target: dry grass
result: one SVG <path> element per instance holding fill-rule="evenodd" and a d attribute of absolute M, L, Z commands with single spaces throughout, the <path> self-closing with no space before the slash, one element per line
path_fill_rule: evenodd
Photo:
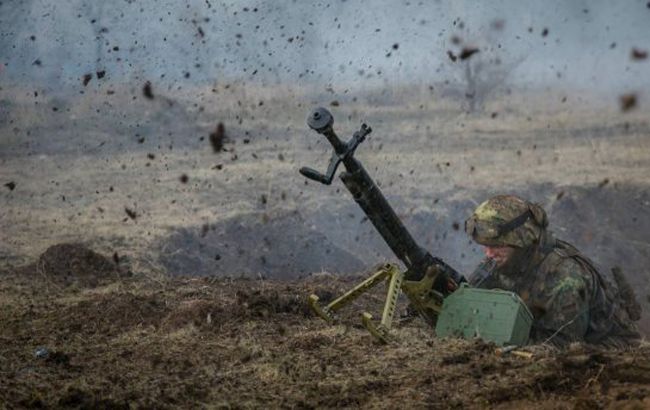
<path fill-rule="evenodd" d="M 2 278 L 0 321 L 1 356 L 0 400 L 10 407 L 145 407 L 168 408 L 207 407 L 264 407 L 465 408 L 556 408 L 591 405 L 594 401 L 605 407 L 645 405 L 650 396 L 649 381 L 648 344 L 628 350 L 601 350 L 576 344 L 564 352 L 542 347 L 530 348 L 535 357 L 531 360 L 494 354 L 494 346 L 485 343 L 436 339 L 425 325 L 418 320 L 395 327 L 396 343 L 387 346 L 377 345 L 359 324 L 358 311 L 369 306 L 358 305 L 343 312 L 340 325 L 329 326 L 287 303 L 297 296 L 303 305 L 308 292 L 338 292 L 350 285 L 349 278 L 332 279 L 325 285 L 320 277 L 298 282 L 223 281 L 183 278 L 167 281 L 163 292 L 156 283 L 143 278 L 124 280 L 119 290 L 111 285 L 99 289 L 67 290 L 52 296 L 42 284 L 30 284 L 31 296 L 15 297 L 31 279 L 28 275 L 5 274 Z M 40 345 L 50 349 L 49 358 L 35 358 L 32 353 Z M 207 312 L 212 313 L 212 321 L 207 322 Z"/>

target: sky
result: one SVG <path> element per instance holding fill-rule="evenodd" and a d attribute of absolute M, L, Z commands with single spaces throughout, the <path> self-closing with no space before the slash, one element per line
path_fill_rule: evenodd
<path fill-rule="evenodd" d="M 186 83 L 255 82 L 266 84 L 286 83 L 300 85 L 360 87 L 410 83 L 455 85 L 464 82 L 466 65 L 480 66 L 483 75 L 500 77 L 511 86 L 577 88 L 621 93 L 627 90 L 641 91 L 650 87 L 650 59 L 632 58 L 633 49 L 643 53 L 650 50 L 650 4 L 647 0 L 543 1 L 502 0 L 498 1 L 392 1 L 388 0 L 308 1 L 122 0 L 0 0 L 0 84 L 45 84 L 53 89 L 64 89 L 83 80 L 87 73 L 105 72 L 104 81 L 123 82 L 149 80 L 173 86 Z M 460 55 L 463 48 L 480 50 L 466 60 L 451 59 Z"/>

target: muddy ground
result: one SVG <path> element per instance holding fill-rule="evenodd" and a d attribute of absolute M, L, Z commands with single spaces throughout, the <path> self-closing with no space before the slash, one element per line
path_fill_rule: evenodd
<path fill-rule="evenodd" d="M 298 280 L 278 281 L 200 277 L 152 278 L 107 265 L 81 248 L 70 245 L 56 250 L 64 259 L 45 254 L 36 265 L 0 274 L 0 372 L 0 400 L 5 408 L 277 408 L 354 407 L 377 408 L 521 408 L 586 409 L 609 408 L 641 409 L 650 406 L 650 344 L 627 350 L 603 350 L 577 344 L 561 352 L 547 346 L 528 347 L 533 358 L 495 354 L 495 346 L 481 341 L 441 340 L 419 319 L 403 320 L 395 325 L 395 342 L 378 346 L 360 324 L 361 310 L 377 313 L 382 300 L 379 289 L 342 312 L 339 323 L 330 326 L 310 314 L 305 297 L 313 292 L 326 301 L 362 277 L 319 274 Z M 81 273 L 93 263 L 97 268 L 92 278 Z"/>

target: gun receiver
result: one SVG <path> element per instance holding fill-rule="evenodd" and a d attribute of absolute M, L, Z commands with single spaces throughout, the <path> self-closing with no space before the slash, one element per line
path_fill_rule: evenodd
<path fill-rule="evenodd" d="M 304 167 L 300 169 L 300 173 L 310 179 L 329 185 L 338 167 L 342 162 L 346 170 L 339 176 L 356 201 L 396 256 L 403 262 L 407 269 L 404 275 L 404 286 L 421 280 L 426 276 L 434 280 L 429 289 L 434 290 L 443 297 L 453 292 L 464 279 L 460 274 L 440 259 L 435 257 L 419 246 L 397 216 L 379 188 L 369 175 L 361 163 L 353 155 L 359 145 L 372 130 L 364 123 L 347 143 L 342 142 L 333 130 L 334 118 L 328 110 L 321 107 L 312 111 L 307 120 L 309 127 L 326 137 L 334 149 L 326 173 L 322 174 L 312 168 Z"/>

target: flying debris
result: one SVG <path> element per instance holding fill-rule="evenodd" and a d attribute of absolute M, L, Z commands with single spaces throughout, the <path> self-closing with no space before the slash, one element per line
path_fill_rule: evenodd
<path fill-rule="evenodd" d="M 152 100 L 154 99 L 154 95 L 152 90 L 152 86 L 150 81 L 147 81 L 144 85 L 142 91 L 144 96 L 148 99 Z"/>
<path fill-rule="evenodd" d="M 125 207 L 125 212 L 128 216 L 130 219 L 134 220 L 138 217 L 137 213 L 133 210 L 127 207 Z"/>
<path fill-rule="evenodd" d="M 469 58 L 480 51 L 478 48 L 470 47 L 464 47 L 461 52 L 459 56 L 460 60 L 465 60 Z"/>
<path fill-rule="evenodd" d="M 225 127 L 223 123 L 219 122 L 214 132 L 209 135 L 209 140 L 215 153 L 218 153 L 222 151 L 226 136 L 225 133 Z"/>
<path fill-rule="evenodd" d="M 626 112 L 631 110 L 637 106 L 637 99 L 636 94 L 632 93 L 629 94 L 626 94 L 619 97 L 620 106 L 621 106 L 621 111 Z"/>
<path fill-rule="evenodd" d="M 642 50 L 637 48 L 633 48 L 631 52 L 631 59 L 634 61 L 642 61 L 648 58 L 648 53 L 646 50 Z"/>

